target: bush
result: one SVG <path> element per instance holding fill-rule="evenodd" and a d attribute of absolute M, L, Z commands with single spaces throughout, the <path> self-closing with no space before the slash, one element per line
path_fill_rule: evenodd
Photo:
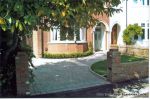
<path fill-rule="evenodd" d="M 43 57 L 46 58 L 75 58 L 88 56 L 93 54 L 93 51 L 92 50 L 88 50 L 88 51 L 82 53 L 80 52 L 67 54 L 56 54 L 44 53 Z"/>
<path fill-rule="evenodd" d="M 138 38 L 138 36 L 141 36 L 143 34 L 142 29 L 139 25 L 138 27 L 138 24 L 131 25 L 131 23 L 123 32 L 123 40 L 126 44 L 130 45 L 135 43 Z"/>

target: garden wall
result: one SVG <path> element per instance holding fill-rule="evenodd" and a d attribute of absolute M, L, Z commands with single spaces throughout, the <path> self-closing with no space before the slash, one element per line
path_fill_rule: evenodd
<path fill-rule="evenodd" d="M 17 56 L 16 57 L 16 78 L 17 92 L 17 96 L 25 96 L 30 94 L 29 85 L 29 77 L 28 62 L 28 57 L 26 53 L 22 52 L 18 52 Z"/>
<path fill-rule="evenodd" d="M 121 63 L 120 66 L 113 66 L 112 69 L 112 82 L 118 82 L 125 81 L 133 79 L 137 79 L 145 77 L 148 77 L 149 73 L 148 62 L 148 60 L 144 60 L 144 61 L 131 62 L 127 63 Z"/>
<path fill-rule="evenodd" d="M 110 50 L 107 54 L 107 66 L 108 76 L 108 80 L 112 82 L 112 83 L 124 81 L 135 79 L 143 78 L 144 77 L 148 77 L 149 73 L 149 61 L 147 60 L 138 61 L 125 63 L 121 63 L 120 58 L 120 51 L 119 53 L 118 49 L 110 49 Z"/>
<path fill-rule="evenodd" d="M 119 46 L 119 50 L 122 54 L 126 54 L 125 53 L 130 55 L 141 56 L 139 57 L 144 57 L 148 58 L 149 56 L 149 49 L 147 48 L 140 47 L 138 46 L 129 45 L 125 46 Z"/>

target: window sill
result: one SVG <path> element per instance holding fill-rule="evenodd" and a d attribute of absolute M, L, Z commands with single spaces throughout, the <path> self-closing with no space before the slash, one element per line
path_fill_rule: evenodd
<path fill-rule="evenodd" d="M 87 43 L 87 41 L 52 41 L 47 43 L 56 44 L 72 44 L 83 43 Z"/>

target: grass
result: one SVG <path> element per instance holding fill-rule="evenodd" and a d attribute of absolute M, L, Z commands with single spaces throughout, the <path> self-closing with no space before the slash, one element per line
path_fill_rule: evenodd
<path fill-rule="evenodd" d="M 107 70 L 107 60 L 102 60 L 104 61 L 99 61 L 95 63 L 91 66 L 91 69 L 95 72 L 101 75 L 106 76 Z M 124 63 L 131 62 L 144 60 L 144 58 L 139 58 L 134 56 L 122 55 L 121 56 L 121 63 Z"/>
<path fill-rule="evenodd" d="M 132 62 L 137 61 L 146 60 L 144 58 L 140 58 L 135 56 L 121 55 L 121 63 Z"/>

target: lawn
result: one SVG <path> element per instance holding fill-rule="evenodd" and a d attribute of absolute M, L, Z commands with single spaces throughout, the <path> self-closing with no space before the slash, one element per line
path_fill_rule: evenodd
<path fill-rule="evenodd" d="M 107 63 L 107 60 L 102 60 L 104 61 L 99 61 L 95 63 L 91 66 L 91 69 L 95 72 L 101 75 L 105 76 L 107 72 L 107 65 L 106 67 Z M 121 63 L 131 62 L 144 60 L 144 58 L 139 58 L 134 56 L 122 55 L 121 56 Z"/>

